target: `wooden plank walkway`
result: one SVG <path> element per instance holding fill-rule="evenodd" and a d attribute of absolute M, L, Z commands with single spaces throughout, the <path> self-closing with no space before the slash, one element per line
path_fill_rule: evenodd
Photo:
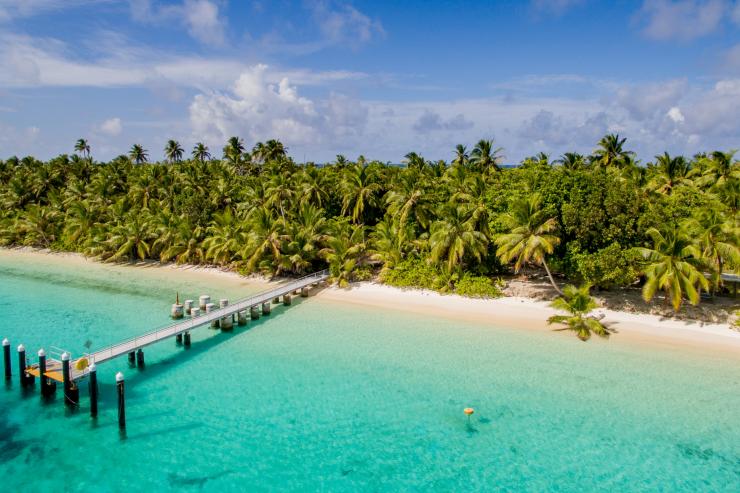
<path fill-rule="evenodd" d="M 88 374 L 88 369 L 77 370 L 77 362 L 85 358 L 89 363 L 93 362 L 97 365 L 107 361 L 132 352 L 144 347 L 192 330 L 215 321 L 253 307 L 257 307 L 266 302 L 271 302 L 274 298 L 285 295 L 325 280 L 330 276 L 328 270 L 323 270 L 241 300 L 222 308 L 174 323 L 147 333 L 115 344 L 75 360 L 71 361 L 71 380 L 74 381 L 84 377 Z M 48 358 L 46 376 L 57 380 L 56 374 L 61 367 L 61 362 Z M 27 367 L 27 372 L 36 376 L 39 374 L 38 364 Z"/>

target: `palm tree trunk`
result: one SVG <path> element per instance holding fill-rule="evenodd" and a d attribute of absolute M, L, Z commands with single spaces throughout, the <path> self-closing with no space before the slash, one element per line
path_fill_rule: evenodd
<path fill-rule="evenodd" d="M 553 287 L 556 291 L 557 293 L 561 295 L 563 294 L 556 284 L 547 264 L 546 261 L 543 255 L 543 265 L 546 271 L 550 281 Z"/>

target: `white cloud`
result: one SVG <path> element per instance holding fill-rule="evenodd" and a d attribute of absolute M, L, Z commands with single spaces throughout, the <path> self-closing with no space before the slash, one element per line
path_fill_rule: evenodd
<path fill-rule="evenodd" d="M 105 33 L 90 42 L 98 55 L 96 59 L 86 61 L 71 57 L 68 45 L 56 39 L 41 39 L 0 33 L 0 65 L 5 69 L 0 71 L 0 87 L 41 87 L 45 86 L 82 87 L 176 86 L 196 88 L 202 90 L 225 88 L 234 82 L 234 75 L 250 67 L 242 62 L 227 58 L 173 57 L 168 54 L 129 45 L 120 36 Z M 364 73 L 338 70 L 322 72 L 303 69 L 280 70 L 268 73 L 271 82 L 277 82 L 282 78 L 287 77 L 303 85 L 325 85 L 344 80 L 358 80 L 368 77 Z"/>
<path fill-rule="evenodd" d="M 105 120 L 99 127 L 99 131 L 109 136 L 116 136 L 120 135 L 123 129 L 122 123 L 120 118 L 115 117 Z"/>
<path fill-rule="evenodd" d="M 373 19 L 349 4 L 333 2 L 328 0 L 320 0 L 311 4 L 314 18 L 325 38 L 333 44 L 345 43 L 354 46 L 366 43 L 375 37 L 385 35 L 381 22 Z"/>
<path fill-rule="evenodd" d="M 685 121 L 685 117 L 683 115 L 679 107 L 675 107 L 670 108 L 666 115 L 669 118 L 674 122 L 677 123 L 682 123 Z"/>
<path fill-rule="evenodd" d="M 644 0 L 642 7 L 638 13 L 638 19 L 645 22 L 644 32 L 648 37 L 659 40 L 668 40 L 675 39 L 687 41 L 712 33 L 722 21 L 730 6 L 727 0 Z"/>
<path fill-rule="evenodd" d="M 192 37 L 205 44 L 218 46 L 224 44 L 227 21 L 224 17 L 220 15 L 218 3 L 212 0 L 185 0 L 180 4 L 155 5 L 151 0 L 129 0 L 132 18 L 137 22 L 156 24 L 169 23 L 173 21 L 181 23 Z"/>
<path fill-rule="evenodd" d="M 110 3 L 112 0 L 0 0 L 0 21 L 5 21 L 17 18 L 28 17 L 44 13 L 70 8 L 94 4 Z"/>
<path fill-rule="evenodd" d="M 423 133 L 438 131 L 460 131 L 469 130 L 474 126 L 473 123 L 466 119 L 461 112 L 445 120 L 440 114 L 430 110 L 425 110 L 423 114 L 414 122 L 413 128 L 416 132 Z"/>
<path fill-rule="evenodd" d="M 365 109 L 346 97 L 335 96 L 327 102 L 317 102 L 299 95 L 297 88 L 285 76 L 277 83 L 272 84 L 267 65 L 254 65 L 243 72 L 228 93 L 213 91 L 196 95 L 190 106 L 190 118 L 194 133 L 212 141 L 222 141 L 232 135 L 240 135 L 252 141 L 280 138 L 291 143 L 307 144 L 319 142 L 329 138 L 335 130 L 362 127 Z"/>

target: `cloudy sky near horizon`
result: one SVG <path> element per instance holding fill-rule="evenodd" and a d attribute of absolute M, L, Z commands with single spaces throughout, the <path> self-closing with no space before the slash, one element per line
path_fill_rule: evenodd
<path fill-rule="evenodd" d="M 71 150 L 76 138 L 88 138 L 96 158 L 105 160 L 127 151 L 133 143 L 143 144 L 157 160 L 167 139 L 176 138 L 188 149 L 197 141 L 205 141 L 217 155 L 228 136 L 240 135 L 248 145 L 274 137 L 283 141 L 296 159 L 325 162 L 340 154 L 398 162 L 411 150 L 433 159 L 450 159 L 455 143 L 471 145 L 480 138 L 494 138 L 510 163 L 542 150 L 554 156 L 570 149 L 588 153 L 605 132 L 620 132 L 644 162 L 663 150 L 690 155 L 701 150 L 740 148 L 740 0 L 613 0 L 407 1 L 403 2 L 318 0 L 0 0 L 0 157 L 31 154 L 44 159 Z"/>

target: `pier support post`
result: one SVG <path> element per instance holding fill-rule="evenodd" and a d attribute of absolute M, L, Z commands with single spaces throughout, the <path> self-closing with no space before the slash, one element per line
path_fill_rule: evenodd
<path fill-rule="evenodd" d="M 265 315 L 270 315 L 271 311 L 271 305 L 269 301 L 262 304 L 262 314 Z"/>
<path fill-rule="evenodd" d="M 183 336 L 182 333 L 178 333 L 177 335 L 176 333 L 176 345 L 182 345 L 183 340 Z"/>
<path fill-rule="evenodd" d="M 184 344 L 185 348 L 189 348 L 191 345 L 191 336 L 189 332 L 185 332 L 183 336 L 184 340 Z"/>
<path fill-rule="evenodd" d="M 283 304 L 286 306 L 290 306 L 292 303 L 292 295 L 290 294 L 284 294 L 283 297 Z"/>
<path fill-rule="evenodd" d="M 77 405 L 79 401 L 79 392 L 77 388 L 71 380 L 70 361 L 70 355 L 66 352 L 61 355 L 62 364 L 63 386 L 63 391 L 65 403 L 67 405 Z"/>
<path fill-rule="evenodd" d="M 171 312 L 171 318 L 176 319 L 180 319 L 184 317 L 184 305 L 177 303 L 173 304 L 172 303 Z"/>
<path fill-rule="evenodd" d="M 200 316 L 201 311 L 200 308 L 196 307 L 193 307 L 190 312 L 190 314 L 191 318 L 195 318 L 199 316 Z"/>
<path fill-rule="evenodd" d="M 309 287 L 305 286 L 302 288 L 300 293 L 301 297 L 305 297 L 304 298 L 309 296 Z"/>
<path fill-rule="evenodd" d="M 9 339 L 5 338 L 2 342 L 3 352 L 4 366 L 4 370 L 5 380 L 11 380 L 12 376 L 11 362 L 10 345 Z"/>
<path fill-rule="evenodd" d="M 260 314 L 257 306 L 254 306 L 250 307 L 250 318 L 253 320 L 257 320 L 260 318 Z"/>
<path fill-rule="evenodd" d="M 26 373 L 26 351 L 23 343 L 17 347 L 19 362 L 19 380 L 22 387 L 27 387 L 33 385 L 35 377 Z"/>
<path fill-rule="evenodd" d="M 140 348 L 139 348 L 136 353 L 136 359 L 137 367 L 142 369 L 145 365 L 144 353 L 142 349 Z"/>
<path fill-rule="evenodd" d="M 279 304 L 280 302 L 280 297 L 278 296 L 274 298 L 273 301 L 274 304 Z"/>
<path fill-rule="evenodd" d="M 184 303 L 184 314 L 186 315 L 190 315 L 191 313 L 191 309 L 193 308 L 194 302 L 193 300 L 185 300 Z"/>
<path fill-rule="evenodd" d="M 135 365 L 136 360 L 136 356 L 135 351 L 133 351 L 128 353 L 128 361 L 131 366 Z"/>
<path fill-rule="evenodd" d="M 215 304 L 211 303 L 206 304 L 205 313 L 209 313 L 215 310 Z M 211 327 L 214 328 L 218 328 L 219 326 L 219 320 L 217 319 L 218 320 L 213 320 L 211 323 Z"/>
<path fill-rule="evenodd" d="M 40 383 L 40 387 L 41 395 L 47 397 L 53 395 L 56 389 L 56 385 L 54 382 L 50 382 L 48 377 L 45 374 L 47 369 L 46 360 L 46 354 L 43 348 L 38 351 L 38 363 Z"/>
<path fill-rule="evenodd" d="M 90 414 L 93 418 L 97 417 L 98 411 L 98 394 L 97 375 L 96 366 L 94 362 L 89 366 L 89 385 L 90 407 Z"/>
<path fill-rule="evenodd" d="M 247 325 L 247 314 L 245 310 L 242 310 L 238 312 L 237 317 L 237 322 L 239 326 L 243 326 Z"/>
<path fill-rule="evenodd" d="M 206 310 L 206 305 L 210 303 L 210 296 L 206 295 L 201 295 L 199 298 L 199 307 L 201 311 L 205 312 Z"/>
<path fill-rule="evenodd" d="M 125 408 L 124 387 L 124 376 L 122 372 L 118 372 L 116 375 L 116 385 L 118 401 L 118 417 L 119 429 L 123 430 L 126 426 Z"/>
<path fill-rule="evenodd" d="M 220 327 L 222 331 L 229 331 L 233 330 L 233 316 L 234 315 L 230 314 L 225 317 L 221 318 L 220 323 Z"/>

